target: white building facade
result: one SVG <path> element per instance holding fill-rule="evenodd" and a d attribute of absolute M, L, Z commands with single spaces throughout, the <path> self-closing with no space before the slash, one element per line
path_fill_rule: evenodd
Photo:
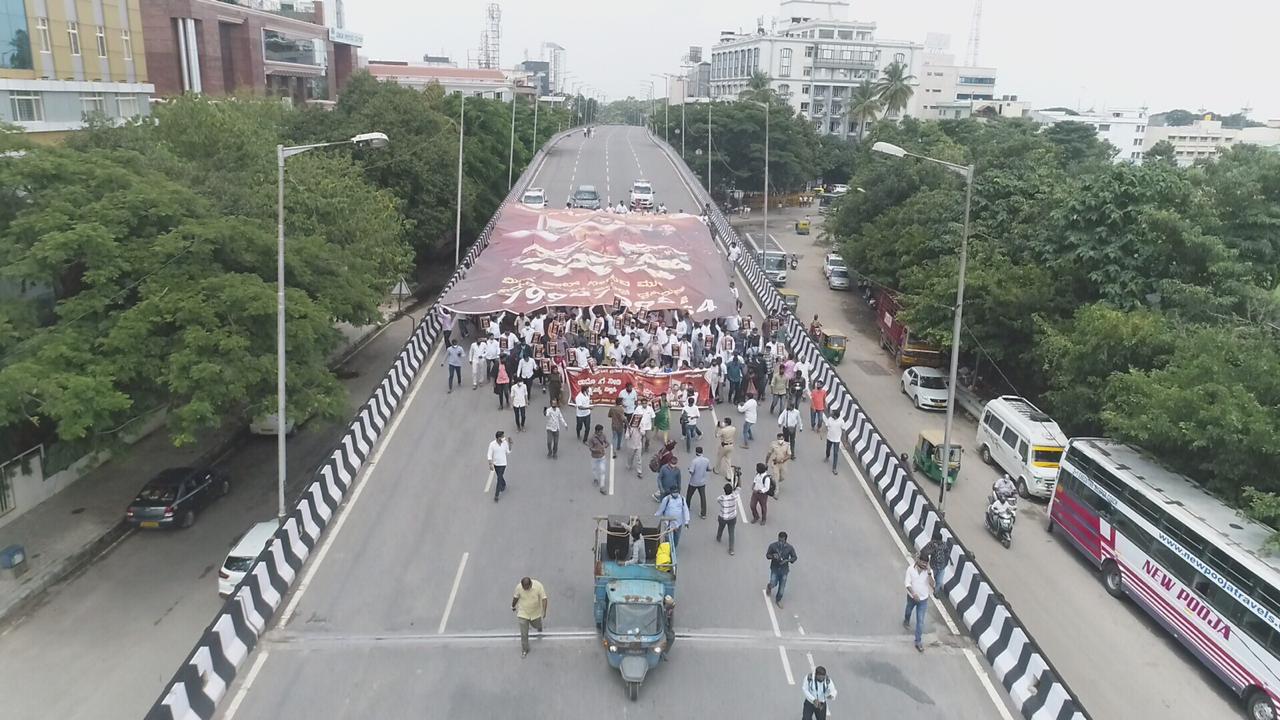
<path fill-rule="evenodd" d="M 1077 113 L 1061 110 L 1039 110 L 1031 111 L 1030 115 L 1035 121 L 1044 125 L 1051 125 L 1061 122 L 1077 122 L 1093 127 L 1099 138 L 1105 140 L 1118 150 L 1112 161 L 1119 163 L 1123 162 L 1141 164 L 1144 153 L 1145 139 L 1148 133 L 1148 119 L 1146 109 L 1114 109 L 1098 112 L 1093 111 Z"/>
<path fill-rule="evenodd" d="M 541 48 L 541 60 L 547 62 L 549 67 L 549 82 L 550 92 L 554 94 L 563 94 L 565 90 L 565 81 L 564 76 L 567 71 L 566 64 L 567 54 L 565 48 L 553 42 L 543 42 Z"/>
<path fill-rule="evenodd" d="M 394 61 L 370 60 L 365 68 L 374 78 L 384 82 L 390 82 L 423 91 L 433 84 L 439 84 L 447 94 L 462 93 L 470 96 L 491 98 L 501 100 L 510 100 L 516 89 L 515 84 L 502 70 L 494 69 L 461 68 Z"/>
<path fill-rule="evenodd" d="M 784 0 L 780 7 L 781 17 L 770 31 L 760 27 L 754 34 L 722 33 L 719 43 L 710 48 L 710 90 L 712 99 L 734 99 L 747 88 L 753 73 L 760 72 L 769 76 L 773 90 L 800 114 L 810 119 L 818 133 L 845 136 L 857 133 L 857 123 L 846 116 L 852 91 L 865 80 L 875 81 L 881 76 L 883 69 L 896 62 L 902 63 L 911 75 L 919 76 L 924 46 L 918 43 L 876 39 L 876 23 L 846 20 L 848 4 L 844 2 L 806 2 Z M 887 116 L 895 120 L 899 113 Z"/>

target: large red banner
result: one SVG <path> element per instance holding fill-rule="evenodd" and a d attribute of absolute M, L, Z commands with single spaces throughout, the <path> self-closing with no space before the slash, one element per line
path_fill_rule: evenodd
<path fill-rule="evenodd" d="M 695 216 L 687 214 L 619 214 L 581 209 L 537 210 L 514 204 L 501 211 L 487 247 L 462 279 L 441 298 L 442 305 L 457 313 L 485 314 L 503 310 L 527 313 L 551 306 L 587 307 L 600 305 L 629 307 L 635 311 L 679 309 L 690 311 L 695 319 L 721 317 L 734 311 L 735 301 L 729 288 L 726 260 L 718 254 L 708 228 Z"/>
<path fill-rule="evenodd" d="M 616 367 L 595 367 L 591 368 L 566 368 L 571 397 L 576 397 L 580 388 L 587 388 L 594 405 L 612 406 L 627 383 L 632 383 L 639 396 L 654 398 L 666 396 L 669 405 L 675 409 L 685 406 L 685 398 L 691 393 L 696 393 L 697 405 L 705 407 L 710 404 L 711 388 L 705 377 L 705 370 L 649 373 L 641 370 Z"/>

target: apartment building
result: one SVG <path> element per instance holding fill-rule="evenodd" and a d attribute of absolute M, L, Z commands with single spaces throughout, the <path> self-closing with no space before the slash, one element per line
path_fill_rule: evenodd
<path fill-rule="evenodd" d="M 841 1 L 812 2 L 785 0 L 780 4 L 779 15 L 770 28 L 760 27 L 753 33 L 722 32 L 719 42 L 710 49 L 710 90 L 712 99 L 734 99 L 745 89 L 754 73 L 761 72 L 769 76 L 773 90 L 812 122 L 817 132 L 845 137 L 857 133 L 857 123 L 847 116 L 849 98 L 853 90 L 865 80 L 875 81 L 886 67 L 896 62 L 904 65 L 910 74 L 919 77 L 924 46 L 917 43 L 876 38 L 876 23 L 847 19 L 849 4 Z M 900 114 L 896 112 L 888 117 L 895 120 Z"/>
<path fill-rule="evenodd" d="M 148 81 L 147 63 L 143 50 L 139 0 L 70 0 L 57 4 L 46 0 L 0 0 L 0 122 L 16 125 L 40 140 L 53 140 L 84 126 L 85 118 L 94 115 L 118 122 L 149 114 L 149 99 L 155 88 Z"/>
<path fill-rule="evenodd" d="M 1060 122 L 1077 122 L 1093 127 L 1100 139 L 1106 140 L 1118 150 L 1113 158 L 1114 162 L 1140 164 L 1144 154 L 1145 140 L 1149 131 L 1146 109 L 1117 109 L 1102 111 L 1079 112 L 1063 109 L 1032 110 L 1029 117 L 1044 125 L 1051 125 Z"/>
<path fill-rule="evenodd" d="M 462 68 L 445 65 L 431 65 L 396 61 L 370 60 L 365 68 L 375 78 L 385 82 L 392 82 L 423 91 L 432 84 L 438 84 L 448 93 L 462 92 L 469 96 L 509 100 L 516 87 L 506 73 L 498 69 Z"/>
<path fill-rule="evenodd" d="M 999 103 L 995 91 L 997 69 L 989 66 L 970 66 L 957 63 L 954 55 L 949 52 L 950 38 L 946 34 L 931 33 L 926 36 L 925 49 L 921 55 L 918 82 L 909 110 L 910 115 L 923 119 L 963 119 L 976 114 L 979 109 Z M 1004 115 L 1004 107 L 998 105 L 996 114 Z"/>

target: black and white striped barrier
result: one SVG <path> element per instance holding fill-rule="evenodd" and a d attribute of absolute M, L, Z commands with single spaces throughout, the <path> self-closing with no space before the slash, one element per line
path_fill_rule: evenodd
<path fill-rule="evenodd" d="M 200 639 L 147 714 L 147 720 L 209 720 L 215 714 L 219 700 L 225 695 L 241 666 L 271 622 L 321 536 L 412 385 L 442 330 L 435 304 L 413 332 L 385 377 L 355 416 L 289 516 L 202 635 Z M 458 282 L 486 247 L 501 207 L 515 200 L 557 142 L 569 132 L 554 136 L 536 155 L 469 250 L 441 294 Z"/>
<path fill-rule="evenodd" d="M 782 309 L 785 315 L 788 345 L 795 356 L 811 369 L 813 377 L 829 389 L 829 402 L 853 422 L 845 439 L 862 472 L 877 489 L 887 510 L 892 514 L 903 534 L 918 552 L 932 538 L 935 528 L 954 541 L 948 575 L 942 589 L 1020 712 L 1029 720 L 1087 720 L 1088 714 L 1000 594 L 937 512 L 932 502 L 918 486 L 832 366 L 827 362 L 799 319 L 785 309 L 782 298 L 764 272 L 753 253 L 742 251 L 737 264 L 766 314 Z M 730 241 L 736 241 L 741 249 L 747 247 L 675 150 L 650 133 L 651 140 L 665 153 L 701 205 L 711 203 L 710 220 L 714 236 L 726 253 Z"/>

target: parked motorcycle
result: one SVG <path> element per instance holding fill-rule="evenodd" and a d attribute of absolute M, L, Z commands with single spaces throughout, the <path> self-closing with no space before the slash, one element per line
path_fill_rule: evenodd
<path fill-rule="evenodd" d="M 998 487 L 994 486 L 987 499 L 988 504 L 985 516 L 985 528 L 1006 548 L 1010 548 L 1012 532 L 1016 519 L 1017 495 L 1016 489 L 1011 490 L 1006 487 Z M 997 499 L 1001 500 L 1005 505 L 998 513 L 995 507 Z"/>

